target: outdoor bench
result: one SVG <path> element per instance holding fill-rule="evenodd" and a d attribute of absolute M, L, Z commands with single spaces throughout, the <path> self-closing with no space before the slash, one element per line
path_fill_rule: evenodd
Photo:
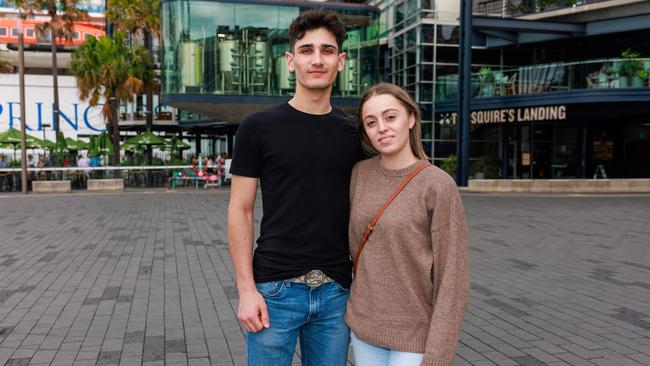
<path fill-rule="evenodd" d="M 71 182 L 68 180 L 46 180 L 40 181 L 34 180 L 36 181 L 32 181 L 32 191 L 35 193 L 65 193 L 71 191 Z"/>
<path fill-rule="evenodd" d="M 124 191 L 124 179 L 89 179 L 87 182 L 87 187 L 88 191 L 116 191 L 120 192 Z"/>

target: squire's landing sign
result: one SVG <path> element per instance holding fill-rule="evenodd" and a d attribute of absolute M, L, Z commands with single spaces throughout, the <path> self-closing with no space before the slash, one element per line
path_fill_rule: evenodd
<path fill-rule="evenodd" d="M 68 76 L 58 76 L 59 92 L 60 115 L 59 119 L 60 129 L 66 137 L 71 137 L 75 138 L 79 135 L 89 135 L 98 134 L 106 130 L 104 119 L 101 114 L 102 104 L 90 107 L 87 102 L 80 100 L 74 77 Z M 26 129 L 39 137 L 45 132 L 48 139 L 54 138 L 54 127 L 52 75 L 26 75 L 25 80 L 26 88 L 25 92 L 26 102 Z M 0 74 L 0 132 L 4 132 L 10 128 L 20 128 L 20 121 L 19 81 L 17 74 Z"/>

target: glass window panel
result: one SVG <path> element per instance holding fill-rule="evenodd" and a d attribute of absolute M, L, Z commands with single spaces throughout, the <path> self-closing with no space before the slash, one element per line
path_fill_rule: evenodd
<path fill-rule="evenodd" d="M 421 46 L 420 51 L 420 56 L 421 62 L 426 62 L 433 63 L 433 59 L 434 47 L 432 46 L 428 46 L 424 45 L 426 46 Z"/>
<path fill-rule="evenodd" d="M 457 98 L 458 92 L 458 79 L 457 75 L 458 69 L 458 65 L 438 65 L 436 68 L 436 100 L 438 101 L 453 100 Z"/>
<path fill-rule="evenodd" d="M 472 49 L 472 64 L 496 65 L 500 65 L 500 50 L 496 49 Z"/>
<path fill-rule="evenodd" d="M 415 28 L 408 31 L 406 36 L 407 42 L 407 48 L 411 48 L 417 46 L 417 28 Z"/>
<path fill-rule="evenodd" d="M 516 48 L 509 48 L 503 50 L 504 55 L 503 59 L 504 59 L 505 66 L 524 66 L 534 64 L 532 56 L 534 51 L 530 48 L 524 47 L 518 47 Z"/>
<path fill-rule="evenodd" d="M 404 49 L 404 45 L 403 44 L 404 40 L 403 35 L 400 35 L 396 37 L 395 36 L 392 47 L 393 49 L 393 54 L 394 54 L 398 53 Z"/>
<path fill-rule="evenodd" d="M 429 65 L 423 64 L 424 65 L 420 65 L 421 74 L 420 75 L 420 80 L 423 81 L 429 81 L 433 82 L 433 65 Z"/>
<path fill-rule="evenodd" d="M 421 39 L 423 43 L 427 43 L 431 44 L 434 43 L 434 29 L 433 25 L 427 24 L 423 24 L 421 27 L 422 31 L 421 32 Z"/>
<path fill-rule="evenodd" d="M 191 1 L 189 4 L 189 9 L 177 15 L 184 28 L 183 33 L 189 33 L 187 37 L 192 40 L 200 40 L 210 36 L 216 35 L 218 28 L 225 29 L 234 29 L 235 25 L 235 5 L 226 3 L 216 3 L 200 1 Z"/>
<path fill-rule="evenodd" d="M 410 85 L 415 84 L 416 80 L 416 67 L 412 67 L 407 69 L 407 84 Z"/>
<path fill-rule="evenodd" d="M 402 56 L 400 56 L 395 58 L 395 71 L 398 71 L 403 69 L 404 67 L 404 57 Z"/>
<path fill-rule="evenodd" d="M 408 0 L 404 2 L 405 6 L 405 10 L 406 20 L 405 27 L 414 23 L 417 21 L 419 13 L 418 5 L 418 0 Z"/>
<path fill-rule="evenodd" d="M 431 102 L 434 100 L 433 95 L 433 83 L 420 83 L 420 89 L 419 98 L 418 102 Z M 429 114 L 426 119 L 431 120 L 431 116 Z M 424 115 L 423 118 L 424 120 Z"/>
<path fill-rule="evenodd" d="M 395 28 L 400 29 L 403 27 L 403 24 L 399 24 L 404 21 L 405 17 L 405 5 L 406 4 L 402 3 L 394 7 L 395 13 L 395 23 L 397 27 Z"/>
<path fill-rule="evenodd" d="M 432 127 L 431 123 L 422 123 L 421 126 L 421 136 L 422 140 L 431 140 L 432 136 Z"/>
<path fill-rule="evenodd" d="M 446 44 L 459 44 L 459 30 L 458 26 L 453 25 L 437 25 L 437 43 Z"/>
<path fill-rule="evenodd" d="M 452 46 L 437 46 L 436 51 L 436 58 L 437 62 L 452 63 L 458 63 L 458 54 L 459 50 L 458 47 Z"/>
<path fill-rule="evenodd" d="M 417 63 L 417 59 L 415 50 L 411 50 L 406 53 L 407 57 L 407 61 L 406 67 L 408 67 L 415 66 Z"/>
<path fill-rule="evenodd" d="M 426 122 L 431 122 L 433 119 L 432 110 L 433 112 L 433 104 L 431 103 L 423 103 L 419 104 L 419 105 L 422 117 L 422 120 Z M 432 88 L 432 84 L 422 85 L 421 87 Z"/>
<path fill-rule="evenodd" d="M 287 29 L 303 8 L 296 6 L 283 6 L 243 3 L 227 3 L 207 1 L 171 1 L 163 3 L 161 17 L 163 32 L 161 48 L 164 93 L 193 93 L 259 95 L 288 95 L 295 89 L 295 78 L 287 69 L 285 54 L 289 49 Z M 355 10 L 340 12 L 348 28 L 349 39 L 344 45 L 348 60 L 345 70 L 341 72 L 333 91 L 333 96 L 358 97 L 367 87 L 376 83 L 381 71 L 378 40 L 378 14 Z"/>
<path fill-rule="evenodd" d="M 234 21 L 240 28 L 251 27 L 275 29 L 279 28 L 279 21 L 278 16 L 279 14 L 277 6 L 261 6 L 257 4 L 235 4 L 234 11 Z M 292 19 L 298 15 L 298 8 L 289 8 L 295 11 L 295 14 Z M 282 26 L 287 28 L 290 23 Z"/>

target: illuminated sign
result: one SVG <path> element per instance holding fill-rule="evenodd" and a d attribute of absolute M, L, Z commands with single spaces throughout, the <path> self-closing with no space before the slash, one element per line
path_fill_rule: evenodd
<path fill-rule="evenodd" d="M 567 109 L 565 105 L 557 105 L 553 106 L 546 106 L 502 109 L 490 110 L 482 110 L 472 111 L 470 116 L 471 124 L 489 124 L 512 123 L 532 122 L 553 121 L 561 121 L 567 119 Z M 451 113 L 441 114 L 439 121 L 444 124 L 455 124 L 457 119 L 457 113 Z"/>

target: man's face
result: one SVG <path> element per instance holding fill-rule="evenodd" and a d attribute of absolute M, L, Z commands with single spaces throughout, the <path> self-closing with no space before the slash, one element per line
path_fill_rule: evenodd
<path fill-rule="evenodd" d="M 289 71 L 295 71 L 296 80 L 300 87 L 312 90 L 318 90 L 327 89 L 331 87 L 335 81 L 338 72 L 342 71 L 345 64 L 346 54 L 343 52 L 339 52 L 335 36 L 325 28 L 320 28 L 305 32 L 303 38 L 297 41 L 294 46 L 293 53 L 287 52 L 286 55 Z"/>

